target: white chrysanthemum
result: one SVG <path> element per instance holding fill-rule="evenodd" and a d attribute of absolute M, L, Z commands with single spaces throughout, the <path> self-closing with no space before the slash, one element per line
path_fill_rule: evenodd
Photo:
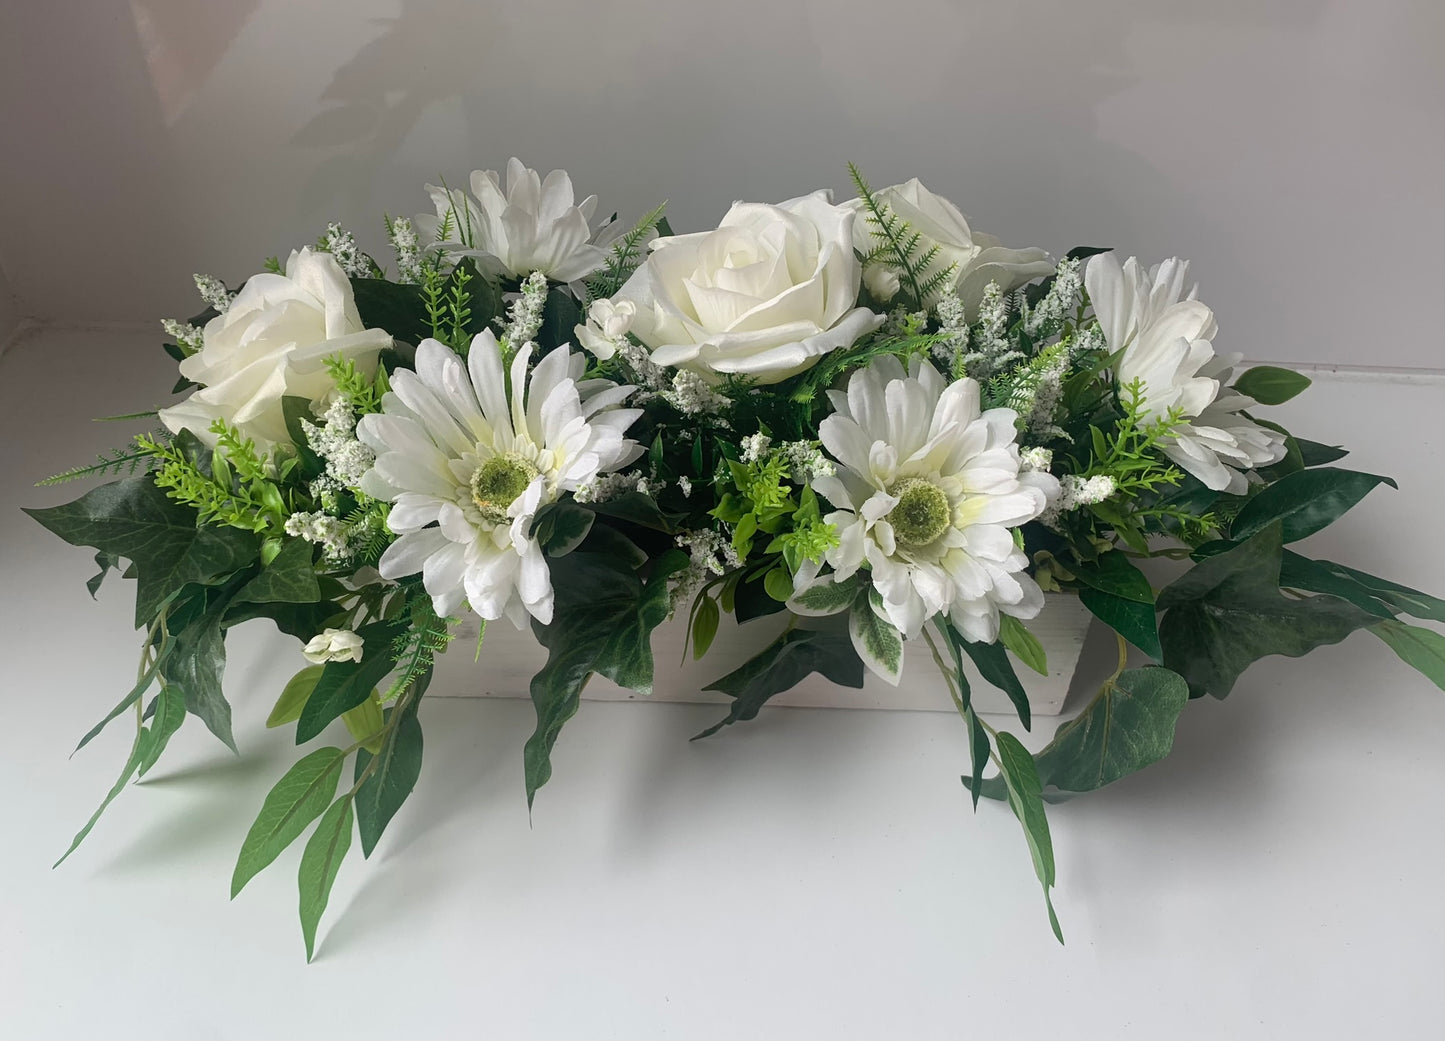
<path fill-rule="evenodd" d="M 1188 262 L 1171 257 L 1147 273 L 1133 256 L 1121 265 L 1111 253 L 1090 258 L 1085 273 L 1086 288 L 1110 352 L 1121 352 L 1114 371 L 1121 387 L 1138 380 L 1143 390 L 1147 418 L 1160 419 L 1176 407 L 1188 422 L 1180 425 L 1163 445 L 1167 457 L 1212 489 L 1238 494 L 1246 489 L 1243 471 L 1280 461 L 1286 453 L 1283 435 L 1258 425 L 1239 413 L 1257 403 L 1230 388 L 1220 389 L 1231 373 L 1231 360 L 1217 357 L 1211 342 L 1217 328 L 1212 310 L 1185 290 Z"/>
<path fill-rule="evenodd" d="M 566 171 L 554 170 L 544 178 L 512 157 L 507 166 L 507 189 L 504 194 L 495 171 L 474 171 L 470 178 L 471 196 L 460 190 L 427 185 L 437 213 L 414 217 L 413 224 L 426 242 L 451 254 L 472 256 L 491 273 L 522 277 L 537 271 L 558 282 L 572 282 L 604 266 L 607 252 L 592 242 L 593 233 L 589 223 L 598 201 L 593 195 L 576 204 L 572 182 Z"/>
<path fill-rule="evenodd" d="M 838 527 L 840 544 L 826 555 L 837 581 L 845 580 L 866 562 L 882 602 L 880 613 L 907 637 L 916 637 L 927 620 L 943 612 L 969 640 L 991 642 L 998 637 L 1000 611 L 1019 618 L 1035 617 L 1044 604 L 1039 586 L 1024 572 L 1028 558 L 1016 545 L 1011 530 L 1039 516 L 1059 487 L 1048 473 L 1021 471 L 1012 409 L 980 410 L 980 387 L 972 378 L 949 383 L 928 363 L 916 358 L 906 374 L 898 358 L 884 357 L 852 375 L 845 391 L 829 392 L 836 411 L 819 426 L 822 445 L 838 464 L 836 475 L 814 477 L 813 488 L 840 509 L 824 519 Z"/>
<path fill-rule="evenodd" d="M 549 573 L 539 545 L 529 534 L 536 512 L 545 504 L 638 457 L 643 449 L 623 434 L 642 411 L 617 407 L 636 389 L 603 380 L 582 380 L 586 358 L 563 345 L 541 359 L 528 379 L 529 346 L 518 351 L 511 365 L 509 396 L 499 345 L 489 330 L 473 339 L 465 366 L 453 351 L 435 340 L 425 340 L 416 348 L 415 371 L 397 370 L 382 403 L 382 413 L 361 417 L 356 433 L 378 456 L 360 485 L 367 494 L 392 503 L 387 525 L 400 537 L 383 554 L 378 568 L 386 579 L 419 573 L 439 615 L 452 614 L 465 602 L 486 620 L 506 616 L 521 628 L 530 614 L 545 625 L 552 619 L 553 598 Z"/>

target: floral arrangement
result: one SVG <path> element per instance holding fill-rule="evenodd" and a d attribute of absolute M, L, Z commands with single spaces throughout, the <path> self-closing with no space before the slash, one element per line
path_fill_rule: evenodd
<path fill-rule="evenodd" d="M 136 624 L 144 633 L 138 680 L 87 736 L 133 712 L 137 736 L 119 778 L 66 856 L 128 781 L 152 769 L 175 731 L 192 715 L 234 750 L 231 711 L 221 687 L 228 628 L 261 617 L 302 641 L 306 664 L 279 694 L 267 726 L 293 725 L 298 746 L 344 729 L 351 737 L 310 749 L 273 787 L 240 849 L 232 895 L 310 828 L 299 868 L 300 914 L 309 959 L 332 884 L 355 835 L 368 856 L 417 781 L 424 747 L 418 706 L 461 617 L 531 629 L 548 658 L 529 686 L 538 724 L 522 755 L 528 805 L 551 775 L 553 746 L 592 674 L 647 694 L 653 674 L 650 634 L 670 617 L 687 626 L 694 657 L 706 654 L 725 612 L 742 622 L 785 610 L 793 622 L 779 638 L 712 686 L 735 699 L 718 728 L 755 717 L 764 703 L 811 673 L 858 688 L 867 669 L 896 685 L 906 653 L 932 656 L 970 738 L 965 791 L 1006 801 L 1021 823 L 1046 902 L 1056 877 L 1044 803 L 1100 787 L 1165 756 L 1190 698 L 1228 695 L 1246 666 L 1265 655 L 1297 656 L 1363 628 L 1445 687 L 1445 636 L 1402 619 L 1445 621 L 1445 601 L 1288 547 L 1324 527 L 1389 478 L 1336 467 L 1343 450 L 1294 436 L 1259 414 L 1309 386 L 1300 374 L 1215 354 L 1216 322 L 1176 258 L 1152 268 L 1090 248 L 1057 259 L 977 233 L 954 205 L 914 180 L 875 192 L 853 169 L 855 197 L 838 206 L 824 190 L 774 205 L 735 203 L 715 230 L 674 235 L 659 208 L 630 227 L 595 220 L 596 197 L 577 203 L 566 172 L 541 176 L 512 159 L 506 177 L 474 172 L 468 190 L 429 186 L 433 213 L 385 222 L 395 264 L 390 274 L 339 225 L 232 291 L 216 278 L 196 276 L 207 309 L 187 322 L 165 321 L 185 398 L 153 413 L 159 429 L 51 481 L 116 476 L 67 505 L 28 511 L 62 540 L 97 551 L 92 595 L 112 568 L 136 580 Z M 1071 594 L 1118 635 L 1119 668 L 1037 756 L 975 713 L 965 662 L 1008 695 L 1027 729 L 1030 703 L 1014 662 L 1043 673 L 1046 656 L 1027 624 L 1046 608 L 1045 591 Z M 1189 566 L 1158 590 L 1138 565 L 1157 556 Z M 1129 647 L 1151 664 L 1128 668 Z"/>

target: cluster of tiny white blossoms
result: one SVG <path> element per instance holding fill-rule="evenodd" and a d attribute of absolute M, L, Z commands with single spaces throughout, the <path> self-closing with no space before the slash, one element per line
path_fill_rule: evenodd
<path fill-rule="evenodd" d="M 1025 301 L 1021 309 L 1024 330 L 1031 336 L 1046 334 L 1055 330 L 1064 323 L 1080 301 L 1083 282 L 1081 260 L 1065 258 L 1058 264 L 1054 280 L 1048 291 L 1035 307 L 1030 309 Z"/>
<path fill-rule="evenodd" d="M 547 277 L 540 272 L 533 272 L 522 282 L 520 294 L 509 304 L 508 319 L 501 338 L 510 350 L 515 351 L 534 340 L 542 324 L 548 288 Z"/>
<path fill-rule="evenodd" d="M 204 339 L 204 330 L 200 327 L 173 319 L 162 319 L 161 324 L 164 331 L 175 340 L 176 344 L 187 354 L 192 354 L 198 351 L 203 347 Z"/>
<path fill-rule="evenodd" d="M 1010 308 L 1009 300 L 996 282 L 990 282 L 983 292 L 979 308 L 978 330 L 974 337 L 971 350 L 962 356 L 963 366 L 969 376 L 981 381 L 1023 358 L 1008 335 Z"/>
<path fill-rule="evenodd" d="M 1086 478 L 1074 475 L 1067 475 L 1059 479 L 1060 495 L 1040 516 L 1040 522 L 1055 529 L 1062 514 L 1104 501 L 1114 494 L 1116 487 L 1113 477 L 1102 475 Z"/>
<path fill-rule="evenodd" d="M 285 522 L 284 529 L 287 534 L 321 546 L 326 556 L 333 560 L 342 560 L 350 554 L 351 542 L 347 524 L 341 519 L 321 511 L 293 513 Z"/>
<path fill-rule="evenodd" d="M 666 483 L 649 476 L 637 470 L 626 473 L 611 472 L 598 475 L 594 480 L 575 489 L 574 497 L 578 503 L 605 503 L 632 492 L 655 495 L 666 487 Z"/>
<path fill-rule="evenodd" d="M 719 533 L 709 530 L 681 532 L 676 538 L 677 545 L 689 552 L 689 565 L 673 577 L 669 594 L 672 605 L 690 600 L 710 577 L 721 576 L 729 570 L 740 566 L 741 560 L 731 541 Z"/>
<path fill-rule="evenodd" d="M 1052 450 L 1045 447 L 1030 447 L 1020 450 L 1020 471 L 1025 472 L 1049 472 L 1052 464 Z"/>
<path fill-rule="evenodd" d="M 323 506 L 321 511 L 294 513 L 286 522 L 287 533 L 322 546 L 328 558 L 341 559 L 350 554 L 358 536 L 362 535 L 370 522 L 368 518 L 362 519 L 360 528 L 333 515 L 338 506 L 338 493 L 344 490 L 355 490 L 375 460 L 375 451 L 355 436 L 357 418 L 349 403 L 339 396 L 329 404 L 321 416 L 321 426 L 302 419 L 301 424 L 309 446 L 326 464 L 326 471 L 311 482 L 310 493 Z"/>
<path fill-rule="evenodd" d="M 935 310 L 943 338 L 934 344 L 932 350 L 934 355 L 952 373 L 959 364 L 959 358 L 965 356 L 969 341 L 969 331 L 965 307 L 953 288 L 946 289 L 935 306 Z"/>
<path fill-rule="evenodd" d="M 1055 424 L 1054 420 L 1062 400 L 1064 380 L 1068 372 L 1072 356 L 1069 344 L 1061 341 L 1043 349 L 1022 372 L 1012 388 L 1006 405 L 1018 412 L 1020 430 L 1046 439 L 1064 436 L 1064 431 Z"/>
<path fill-rule="evenodd" d="M 197 290 L 204 302 L 219 313 L 224 314 L 230 306 L 232 295 L 221 280 L 211 275 L 196 273 L 193 277 Z"/>
<path fill-rule="evenodd" d="M 670 385 L 658 391 L 660 397 L 685 415 L 717 414 L 731 403 L 727 397 L 718 392 L 700 375 L 689 370 L 678 370 L 671 380 Z M 658 369 L 649 360 L 647 364 L 654 369 Z"/>
<path fill-rule="evenodd" d="M 345 273 L 351 277 L 364 277 L 371 273 L 370 264 L 358 246 L 353 235 L 337 222 L 329 222 L 320 247 L 330 253 Z"/>
<path fill-rule="evenodd" d="M 740 446 L 742 461 L 746 463 L 755 463 L 760 462 L 766 458 L 770 451 L 772 438 L 761 432 L 745 436 L 741 440 Z"/>
<path fill-rule="evenodd" d="M 834 476 L 837 467 L 823 454 L 819 442 L 809 441 L 793 441 L 783 443 L 778 450 L 785 456 L 790 468 L 789 479 L 796 483 L 803 484 L 811 483 L 814 478 Z"/>
<path fill-rule="evenodd" d="M 396 257 L 398 272 L 398 281 L 405 284 L 419 284 L 424 281 L 424 260 L 419 238 L 410 218 L 404 217 L 388 218 L 386 225 L 388 238 Z"/>

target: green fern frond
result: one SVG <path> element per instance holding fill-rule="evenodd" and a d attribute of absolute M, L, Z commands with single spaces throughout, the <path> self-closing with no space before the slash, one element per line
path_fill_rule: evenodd
<path fill-rule="evenodd" d="M 897 271 L 906 300 L 905 310 L 922 310 L 928 297 L 950 282 L 956 274 L 956 263 L 930 275 L 929 268 L 939 259 L 940 247 L 936 244 L 923 250 L 923 235 L 879 200 L 855 164 L 849 163 L 850 176 L 864 206 L 865 220 L 878 244 L 864 255 L 863 264 L 881 263 Z"/>
<path fill-rule="evenodd" d="M 77 466 L 37 482 L 38 487 L 54 486 L 85 478 L 107 476 L 131 476 L 148 460 L 155 455 L 152 451 L 133 442 L 132 446 L 110 450 L 97 456 L 97 463 Z"/>
<path fill-rule="evenodd" d="M 640 219 L 635 226 L 614 243 L 609 253 L 606 266 L 587 280 L 587 292 L 589 301 L 612 296 L 616 293 L 641 263 L 647 239 L 663 218 L 666 200 Z"/>

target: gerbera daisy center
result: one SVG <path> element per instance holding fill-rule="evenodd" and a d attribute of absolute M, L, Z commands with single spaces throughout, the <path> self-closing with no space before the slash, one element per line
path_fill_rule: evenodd
<path fill-rule="evenodd" d="M 497 524 L 506 523 L 508 508 L 527 488 L 540 472 L 536 466 L 518 454 L 509 452 L 496 455 L 480 465 L 471 477 L 470 488 L 472 499 L 484 520 Z"/>
<path fill-rule="evenodd" d="M 917 548 L 928 546 L 938 539 L 948 528 L 951 520 L 951 508 L 946 495 L 938 486 L 923 478 L 912 477 L 901 480 L 891 492 L 900 500 L 887 516 L 898 543 Z"/>

